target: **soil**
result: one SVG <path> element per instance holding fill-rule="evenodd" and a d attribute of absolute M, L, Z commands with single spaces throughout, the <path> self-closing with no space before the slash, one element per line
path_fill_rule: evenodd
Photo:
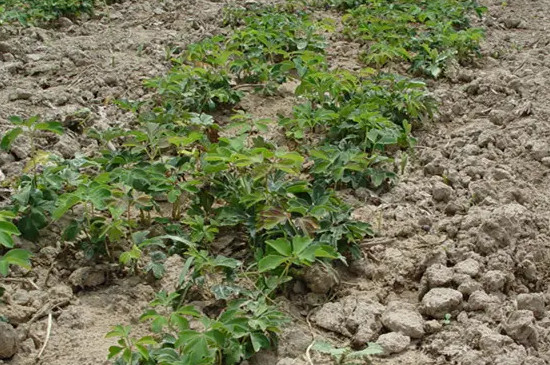
<path fill-rule="evenodd" d="M 279 300 L 297 321 L 282 333 L 278 351 L 258 354 L 248 364 L 277 365 L 330 364 L 329 360 L 308 349 L 313 339 L 331 340 L 343 346 L 377 342 L 384 348 L 384 355 L 373 359 L 374 364 L 403 364 L 534 365 L 550 363 L 549 223 L 550 219 L 550 58 L 550 0 L 483 0 L 489 11 L 480 23 L 488 31 L 482 49 L 483 57 L 471 65 L 451 67 L 446 78 L 428 85 L 442 106 L 436 120 L 415 133 L 419 142 L 397 186 L 384 194 L 362 189 L 342 193 L 356 207 L 355 216 L 372 224 L 378 236 L 363 243 L 365 258 L 339 270 L 339 280 L 334 280 L 334 273 L 317 271 L 295 284 L 289 296 Z M 67 124 L 74 120 L 96 128 L 130 124 L 130 118 L 108 102 L 115 97 L 140 98 L 148 92 L 141 87 L 142 79 L 162 74 L 168 68 L 165 46 L 181 46 L 219 31 L 217 15 L 223 3 L 196 0 L 183 2 L 129 1 L 104 8 L 94 18 L 60 22 L 56 29 L 0 28 L 0 104 L 0 128 L 8 129 L 6 117 L 13 114 L 55 116 Z M 18 352 L 5 365 L 33 364 L 44 339 L 49 311 L 54 313 L 51 339 L 38 363 L 59 365 L 106 364 L 107 349 L 115 340 L 103 338 L 113 324 L 133 324 L 159 287 L 169 287 L 182 263 L 175 257 L 167 263 L 169 275 L 158 284 L 123 275 L 110 265 L 94 266 L 81 257 L 66 257 L 53 236 L 43 242 L 32 273 L 16 271 L 10 280 L 0 279 L 7 290 L 7 303 L 0 310 L 16 328 L 0 328 L 0 354 Z M 293 102 L 292 85 L 283 85 L 280 95 L 260 101 L 254 95 L 242 102 L 242 109 L 267 117 L 288 112 Z M 67 137 L 41 143 L 67 157 L 94 147 L 75 131 Z M 334 34 L 329 52 L 335 52 L 334 64 L 354 68 L 357 47 Z M 8 177 L 18 173 L 29 154 L 23 142 L 12 154 L 2 154 L 0 169 Z M 331 283 L 325 291 L 319 283 Z"/>

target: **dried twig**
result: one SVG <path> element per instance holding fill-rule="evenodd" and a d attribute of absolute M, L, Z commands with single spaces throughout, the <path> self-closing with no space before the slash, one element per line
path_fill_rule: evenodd
<path fill-rule="evenodd" d="M 62 306 L 67 305 L 70 303 L 70 299 L 64 299 L 52 304 L 51 300 L 43 306 L 34 315 L 26 324 L 27 326 L 27 332 L 29 332 L 32 324 L 43 317 L 49 313 L 53 310 Z"/>
<path fill-rule="evenodd" d="M 31 279 L 27 278 L 1 278 L 0 281 L 9 282 L 15 282 L 28 283 L 32 285 L 35 289 L 40 290 L 40 289 L 37 284 L 32 281 Z"/>
<path fill-rule="evenodd" d="M 360 245 L 361 248 L 368 248 L 379 245 L 389 245 L 395 243 L 395 239 L 393 238 L 381 238 L 383 239 L 368 240 L 370 241 L 361 242 Z"/>
<path fill-rule="evenodd" d="M 47 345 L 51 334 L 52 322 L 52 314 L 51 311 L 48 315 L 48 322 L 47 326 L 46 337 L 42 346 L 36 358 L 37 361 L 41 358 L 42 354 L 44 351 Z"/>
<path fill-rule="evenodd" d="M 306 317 L 306 321 L 308 325 L 310 332 L 313 338 L 312 342 L 309 345 L 306 350 L 306 353 L 305 353 L 307 361 L 308 361 L 309 365 L 314 365 L 310 353 L 312 347 L 315 343 L 316 339 L 315 338 L 315 334 L 314 332 L 311 324 L 309 318 L 313 310 L 313 309 L 309 311 Z"/>

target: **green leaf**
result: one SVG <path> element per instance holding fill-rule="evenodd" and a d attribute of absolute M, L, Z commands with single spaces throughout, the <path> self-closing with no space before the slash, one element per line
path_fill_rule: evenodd
<path fill-rule="evenodd" d="M 8 151 L 11 147 L 12 144 L 17 137 L 23 132 L 22 128 L 18 127 L 11 130 L 5 134 L 0 142 L 0 148 L 3 150 Z"/>
<path fill-rule="evenodd" d="M 221 299 L 225 300 L 229 299 L 232 295 L 240 293 L 240 288 L 234 286 L 224 285 L 223 285 L 219 284 L 221 285 L 216 285 L 210 288 L 211 291 L 214 295 L 216 299 L 220 300 Z"/>
<path fill-rule="evenodd" d="M 181 194 L 182 193 L 178 190 L 176 189 L 172 189 L 167 195 L 168 202 L 172 204 L 175 203 Z"/>
<path fill-rule="evenodd" d="M 326 342 L 316 341 L 312 347 L 315 350 L 322 353 L 328 354 L 332 356 L 339 357 L 349 351 L 347 348 L 336 348 L 331 344 Z"/>
<path fill-rule="evenodd" d="M 148 360 L 150 356 L 149 357 L 149 353 L 146 347 L 140 344 L 137 344 L 136 342 L 135 346 L 137 350 L 143 359 Z"/>
<path fill-rule="evenodd" d="M 4 232 L 0 232 L 0 245 L 1 245 L 8 248 L 12 248 L 14 247 L 14 243 L 13 239 L 11 235 Z"/>
<path fill-rule="evenodd" d="M 271 345 L 269 340 L 264 334 L 256 332 L 251 332 L 250 335 L 251 342 L 254 350 L 254 352 L 258 352 L 262 349 L 267 348 Z"/>
<path fill-rule="evenodd" d="M 340 255 L 334 247 L 327 245 L 324 245 L 317 247 L 315 251 L 315 257 L 321 257 L 333 259 L 340 257 Z"/>
<path fill-rule="evenodd" d="M 21 231 L 22 237 L 33 242 L 37 240 L 39 236 L 39 230 L 43 228 L 47 225 L 47 219 L 45 215 L 41 212 L 35 209 L 32 209 L 31 213 L 21 218 L 17 224 L 18 229 Z"/>
<path fill-rule="evenodd" d="M 293 239 L 292 243 L 293 247 L 293 253 L 298 255 L 303 251 L 311 244 L 313 240 L 311 238 L 307 237 L 299 236 L 295 236 Z"/>
<path fill-rule="evenodd" d="M 22 249 L 12 249 L 7 252 L 4 256 L 0 257 L 0 274 L 6 276 L 8 272 L 7 271 L 9 265 L 14 265 L 19 266 L 26 269 L 30 269 L 31 265 L 30 260 L 31 254 L 29 251 Z"/>
<path fill-rule="evenodd" d="M 178 287 L 181 287 L 182 285 L 186 280 L 187 275 L 194 261 L 194 257 L 190 256 L 191 257 L 188 257 L 180 274 L 178 281 Z"/>
<path fill-rule="evenodd" d="M 49 122 L 38 123 L 33 126 L 37 130 L 42 130 L 52 132 L 60 135 L 64 133 L 64 129 L 61 123 L 59 122 L 53 121 Z"/>
<path fill-rule="evenodd" d="M 348 358 L 362 358 L 366 356 L 379 354 L 383 353 L 383 349 L 379 344 L 375 343 L 368 343 L 368 347 L 360 351 L 354 351 L 347 355 Z"/>
<path fill-rule="evenodd" d="M 11 116 L 8 118 L 11 123 L 15 125 L 21 125 L 25 123 L 25 120 L 23 119 L 19 116 Z"/>
<path fill-rule="evenodd" d="M 290 243 L 287 239 L 283 238 L 280 238 L 276 240 L 267 240 L 266 243 L 268 245 L 274 249 L 280 254 L 284 256 L 291 256 L 292 254 L 292 248 Z"/>
<path fill-rule="evenodd" d="M 111 196 L 111 191 L 108 189 L 103 187 L 99 187 L 94 189 L 89 193 L 88 200 L 91 201 L 95 208 L 102 210 L 106 208 L 106 200 L 110 198 Z"/>
<path fill-rule="evenodd" d="M 288 257 L 277 255 L 268 255 L 264 257 L 258 262 L 258 266 L 259 272 L 264 272 L 272 270 L 278 267 L 283 263 L 288 260 Z"/>
<path fill-rule="evenodd" d="M 18 229 L 13 223 L 5 221 L 0 221 L 0 232 L 13 235 L 20 235 L 20 231 Z"/>
<path fill-rule="evenodd" d="M 72 219 L 68 226 L 65 229 L 62 234 L 62 238 L 66 241 L 74 241 L 80 232 L 81 228 L 81 226 L 77 220 L 76 219 Z"/>
<path fill-rule="evenodd" d="M 150 232 L 151 231 L 145 230 L 143 231 L 137 231 L 133 233 L 132 234 L 132 240 L 135 244 L 139 245 L 145 241 Z"/>
<path fill-rule="evenodd" d="M 77 204 L 81 202 L 81 198 L 74 194 L 70 194 L 62 196 L 59 198 L 60 204 L 53 212 L 52 215 L 52 219 L 57 220 L 64 216 L 67 211 Z"/>
<path fill-rule="evenodd" d="M 108 348 L 110 349 L 109 350 L 108 359 L 110 359 L 118 355 L 123 349 L 122 347 L 118 346 L 112 346 Z"/>

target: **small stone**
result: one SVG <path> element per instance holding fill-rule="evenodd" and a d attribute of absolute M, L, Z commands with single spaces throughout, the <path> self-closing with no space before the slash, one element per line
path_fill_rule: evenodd
<path fill-rule="evenodd" d="M 483 274 L 482 281 L 487 292 L 499 292 L 503 290 L 505 285 L 507 281 L 505 273 L 499 270 L 491 270 Z"/>
<path fill-rule="evenodd" d="M 43 55 L 39 54 L 28 54 L 27 57 L 28 60 L 34 62 L 40 61 L 43 57 Z"/>
<path fill-rule="evenodd" d="M 429 334 L 433 334 L 438 332 L 442 329 L 443 325 L 437 320 L 430 320 L 425 322 L 425 326 L 424 327 L 425 331 Z"/>
<path fill-rule="evenodd" d="M 63 28 L 67 28 L 73 25 L 73 22 L 69 19 L 65 17 L 60 17 L 57 22 L 58 22 L 59 26 Z"/>
<path fill-rule="evenodd" d="M 17 351 L 17 334 L 14 328 L 8 323 L 0 321 L 0 359 L 7 359 L 12 357 Z"/>
<path fill-rule="evenodd" d="M 300 280 L 296 280 L 293 285 L 292 287 L 292 291 L 296 294 L 305 294 L 307 291 L 307 289 L 304 283 Z"/>
<path fill-rule="evenodd" d="M 534 316 L 538 319 L 543 319 L 545 312 L 545 307 L 544 298 L 543 294 L 539 293 L 533 293 L 531 294 L 519 294 L 517 297 L 517 306 L 518 310 L 529 310 L 533 312 Z"/>
<path fill-rule="evenodd" d="M 19 346 L 18 354 L 22 355 L 24 354 L 28 355 L 35 351 L 36 347 L 32 338 L 27 338 L 27 339 L 20 343 Z"/>
<path fill-rule="evenodd" d="M 69 281 L 73 287 L 87 288 L 94 287 L 98 286 L 104 283 L 106 279 L 105 272 L 101 269 L 89 267 L 83 267 L 74 271 L 69 277 Z"/>
<path fill-rule="evenodd" d="M 542 163 L 543 158 L 549 157 L 550 155 L 550 147 L 547 143 L 541 142 L 534 142 L 532 146 L 531 152 L 533 156 L 537 161 L 541 161 Z"/>
<path fill-rule="evenodd" d="M 466 324 L 468 320 L 468 316 L 467 312 L 463 311 L 459 313 L 456 319 L 458 323 L 465 324 Z"/>
<path fill-rule="evenodd" d="M 465 212 L 465 208 L 455 202 L 450 202 L 445 206 L 444 210 L 445 214 L 449 216 L 452 216 L 459 213 L 463 213 Z"/>
<path fill-rule="evenodd" d="M 305 330 L 298 326 L 292 326 L 283 328 L 282 332 L 279 336 L 280 340 L 278 350 L 278 355 L 282 357 L 288 357 L 295 358 L 306 352 L 305 351 L 312 341 L 312 337 L 310 332 Z"/>
<path fill-rule="evenodd" d="M 8 43 L 4 42 L 0 42 L 0 53 L 13 53 L 13 49 Z"/>
<path fill-rule="evenodd" d="M 471 294 L 468 300 L 469 309 L 473 311 L 483 310 L 487 309 L 487 308 L 493 301 L 492 299 L 488 294 L 481 290 L 477 290 Z"/>
<path fill-rule="evenodd" d="M 341 332 L 342 323 L 344 323 L 345 319 L 345 313 L 343 313 L 343 308 L 340 303 L 328 302 L 320 308 L 321 309 L 311 317 L 313 322 L 318 326 L 327 330 L 337 332 Z"/>
<path fill-rule="evenodd" d="M 56 298 L 56 300 L 64 299 L 69 300 L 73 297 L 73 291 L 71 287 L 63 284 L 60 284 L 53 287 L 48 290 L 48 295 L 52 298 Z"/>
<path fill-rule="evenodd" d="M 532 311 L 526 310 L 517 310 L 510 315 L 504 325 L 504 329 L 508 335 L 522 345 L 536 347 L 538 340 L 538 333 L 535 326 L 535 319 Z"/>
<path fill-rule="evenodd" d="M 519 264 L 519 269 L 522 275 L 527 279 L 531 281 L 537 281 L 537 276 L 538 278 L 536 265 L 533 261 L 525 259 L 527 260 L 522 261 L 520 265 Z"/>
<path fill-rule="evenodd" d="M 411 341 L 409 337 L 397 332 L 391 332 L 382 335 L 378 337 L 377 344 L 381 346 L 384 352 L 383 352 L 382 356 L 386 356 L 397 353 L 403 352 L 409 345 Z"/>
<path fill-rule="evenodd" d="M 416 310 L 415 306 L 409 303 L 397 302 L 390 302 L 387 308 L 382 315 L 381 320 L 383 325 L 387 328 L 392 331 L 401 333 L 412 338 L 422 338 L 424 335 L 424 321 L 420 313 Z"/>
<path fill-rule="evenodd" d="M 445 184 L 442 182 L 437 182 L 433 185 L 432 190 L 432 195 L 434 200 L 440 202 L 448 202 L 450 199 L 452 195 L 453 189 L 449 186 Z"/>
<path fill-rule="evenodd" d="M 17 325 L 27 322 L 30 318 L 36 311 L 36 309 L 32 307 L 14 304 L 13 304 L 8 307 L 6 306 L 0 306 L 0 316 L 7 318 L 10 323 Z"/>
<path fill-rule="evenodd" d="M 323 305 L 326 301 L 326 299 L 324 295 L 310 292 L 305 295 L 305 303 L 313 307 L 317 307 Z"/>
<path fill-rule="evenodd" d="M 456 264 L 454 268 L 455 272 L 468 275 L 471 277 L 476 277 L 480 272 L 481 267 L 480 266 L 479 262 L 475 260 L 470 258 L 460 262 Z"/>
<path fill-rule="evenodd" d="M 74 157 L 79 150 L 79 143 L 72 138 L 67 134 L 63 134 L 60 138 L 58 142 L 54 147 L 57 151 L 59 151 L 64 158 L 69 159 Z"/>
<path fill-rule="evenodd" d="M 333 270 L 328 269 L 322 265 L 313 265 L 315 266 L 308 267 L 305 272 L 303 278 L 306 284 L 312 292 L 320 294 L 325 294 L 335 287 L 339 284 L 339 279 L 337 273 Z"/>
<path fill-rule="evenodd" d="M 32 298 L 30 296 L 28 291 L 21 289 L 15 292 L 12 296 L 12 300 L 15 304 L 22 305 L 24 306 L 29 304 L 30 303 Z"/>
<path fill-rule="evenodd" d="M 31 98 L 33 94 L 29 91 L 19 89 L 12 93 L 8 96 L 9 101 L 23 100 L 27 100 Z"/>
<path fill-rule="evenodd" d="M 422 298 L 422 312 L 426 315 L 436 318 L 442 319 L 447 314 L 459 309 L 463 299 L 462 293 L 456 290 L 448 288 L 433 288 Z"/>
<path fill-rule="evenodd" d="M 446 286 L 452 282 L 453 278 L 453 270 L 441 264 L 437 264 L 429 267 L 424 274 L 428 280 L 428 284 L 430 288 Z"/>
<path fill-rule="evenodd" d="M 118 79 L 113 75 L 109 75 L 105 76 L 103 80 L 104 80 L 105 84 L 112 87 L 116 86 L 118 83 Z"/>
<path fill-rule="evenodd" d="M 499 168 L 498 168 L 494 170 L 493 171 L 493 176 L 495 179 L 496 180 L 513 180 L 511 173 L 503 169 Z"/>
<path fill-rule="evenodd" d="M 483 285 L 482 285 L 476 281 L 472 280 L 470 280 L 463 283 L 458 286 L 458 291 L 462 293 L 462 295 L 467 296 L 471 295 L 474 292 L 478 290 L 483 290 Z"/>
<path fill-rule="evenodd" d="M 504 24 L 506 28 L 511 29 L 517 28 L 519 27 L 521 23 L 521 19 L 513 18 L 507 18 L 504 20 Z"/>
<path fill-rule="evenodd" d="M 479 340 L 479 348 L 484 352 L 490 354 L 497 354 L 501 352 L 504 347 L 511 345 L 514 341 L 509 337 L 492 331 L 487 333 L 482 334 Z"/>

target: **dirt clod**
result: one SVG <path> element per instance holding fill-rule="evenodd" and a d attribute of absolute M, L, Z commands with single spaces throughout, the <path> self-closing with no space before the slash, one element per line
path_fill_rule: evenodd
<path fill-rule="evenodd" d="M 339 280 L 338 275 L 334 270 L 329 269 L 323 265 L 314 265 L 305 269 L 304 273 L 303 278 L 306 284 L 311 291 L 318 294 L 325 294 L 335 287 L 339 284 Z"/>
<path fill-rule="evenodd" d="M 520 310 L 529 310 L 533 312 L 534 316 L 538 319 L 542 319 L 546 311 L 545 307 L 544 296 L 539 293 L 528 294 L 519 294 L 516 299 L 517 303 L 517 308 Z"/>
<path fill-rule="evenodd" d="M 17 351 L 17 334 L 13 327 L 10 324 L 0 321 L 0 359 L 7 359 L 12 357 Z"/>
<path fill-rule="evenodd" d="M 537 347 L 538 336 L 538 332 L 535 326 L 535 318 L 532 311 L 527 310 L 518 310 L 511 313 L 511 314 L 504 325 L 505 330 L 508 335 L 519 343 L 528 346 Z"/>
<path fill-rule="evenodd" d="M 462 293 L 456 290 L 448 288 L 433 288 L 423 297 L 421 311 L 426 315 L 436 318 L 444 318 L 444 316 L 460 308 L 463 298 Z"/>
<path fill-rule="evenodd" d="M 83 267 L 79 268 L 72 273 L 69 278 L 69 281 L 74 288 L 89 288 L 98 286 L 104 283 L 106 279 L 105 272 L 101 269 L 97 267 Z"/>
<path fill-rule="evenodd" d="M 424 335 L 424 320 L 413 304 L 398 302 L 391 302 L 382 315 L 381 319 L 384 326 L 390 330 L 395 332 L 399 332 L 411 338 L 422 338 Z"/>
<path fill-rule="evenodd" d="M 409 337 L 397 332 L 392 332 L 381 335 L 376 342 L 376 343 L 380 345 L 384 351 L 382 355 L 387 356 L 392 354 L 396 354 L 402 352 L 407 348 L 410 343 L 410 339 Z"/>

